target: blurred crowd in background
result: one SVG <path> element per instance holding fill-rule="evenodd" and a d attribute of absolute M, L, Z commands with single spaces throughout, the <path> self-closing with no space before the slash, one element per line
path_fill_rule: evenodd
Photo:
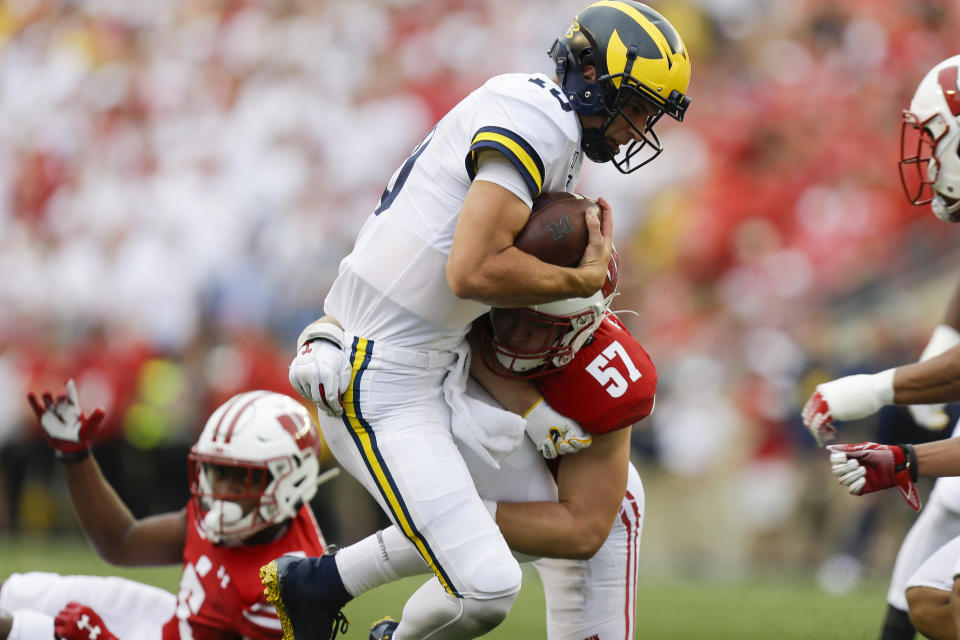
<path fill-rule="evenodd" d="M 6 0 L 0 3 L 0 398 L 0 531 L 27 533 L 75 531 L 59 475 L 23 400 L 27 390 L 59 389 L 68 376 L 76 378 L 84 406 L 105 408 L 108 418 L 97 441 L 97 458 L 136 514 L 179 507 L 186 499 L 186 452 L 213 408 L 239 390 L 263 388 L 290 393 L 286 370 L 299 329 L 317 316 L 336 269 L 393 171 L 437 118 L 488 77 L 505 71 L 552 72 L 546 49 L 588 0 Z M 683 124 L 664 119 L 657 127 L 666 150 L 653 164 L 625 178 L 608 166 L 586 165 L 579 191 L 611 201 L 622 276 L 615 308 L 653 357 L 660 373 L 657 410 L 635 433 L 636 456 L 647 486 L 646 559 L 696 570 L 794 568 L 849 558 L 841 578 L 876 565 L 883 574 L 913 514 L 893 496 L 854 501 L 829 480 L 826 461 L 798 420 L 799 409 L 815 384 L 838 375 L 880 369 L 917 358 L 960 276 L 959 232 L 905 201 L 898 178 L 901 114 L 925 71 L 956 51 L 957 3 L 944 0 L 650 0 L 680 31 L 692 56 L 691 107 Z M 319 493 L 326 538 L 342 544 L 370 532 L 380 516 L 357 505 L 354 486 L 342 478 Z M 842 440 L 922 440 L 947 435 L 917 431 L 904 411 L 889 409 L 876 420 L 846 425 Z"/>

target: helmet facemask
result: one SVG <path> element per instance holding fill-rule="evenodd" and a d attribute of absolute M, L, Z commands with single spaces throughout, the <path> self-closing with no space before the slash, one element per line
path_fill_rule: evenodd
<path fill-rule="evenodd" d="M 189 456 L 191 468 L 191 493 L 197 501 L 198 516 L 209 539 L 216 543 L 236 543 L 285 520 L 299 507 L 301 500 L 291 496 L 281 488 L 302 475 L 298 482 L 310 482 L 314 480 L 305 476 L 313 473 L 313 465 L 307 465 L 301 472 L 301 465 L 285 457 L 258 463 L 243 462 L 194 453 Z"/>
<path fill-rule="evenodd" d="M 915 205 L 930 204 L 935 215 L 944 222 L 960 222 L 960 137 L 960 103 L 955 96 L 956 92 L 959 56 L 940 64 L 931 71 L 919 86 L 908 111 L 904 111 L 901 132 L 901 158 L 899 164 L 902 186 L 909 201 Z"/>
<path fill-rule="evenodd" d="M 600 85 L 609 87 L 606 93 L 609 97 L 603 99 L 603 106 L 606 118 L 599 128 L 583 128 L 583 149 L 588 158 L 596 162 L 611 162 L 621 173 L 628 174 L 647 164 L 659 156 L 663 149 L 658 136 L 654 130 L 654 126 L 664 114 L 663 109 L 645 97 L 645 93 L 632 77 L 626 74 L 618 74 L 619 87 L 613 87 L 613 77 L 605 76 L 600 79 Z M 615 153 L 608 146 L 606 135 L 610 127 L 616 122 L 619 117 L 625 120 L 633 134 L 630 141 Z"/>
<path fill-rule="evenodd" d="M 573 315 L 556 315 L 539 311 L 533 308 L 491 309 L 484 331 L 489 331 L 483 342 L 489 346 L 482 351 L 488 365 L 493 365 L 490 356 L 495 357 L 497 366 L 489 367 L 507 377 L 534 378 L 550 372 L 569 363 L 579 349 L 590 337 L 604 316 L 605 308 L 602 304 L 594 304 L 587 309 Z"/>
<path fill-rule="evenodd" d="M 191 492 L 197 501 L 198 516 L 209 539 L 215 543 L 226 543 L 237 542 L 271 525 L 271 519 L 264 517 L 276 503 L 271 490 L 275 483 L 266 465 L 253 465 L 225 459 L 218 459 L 192 453 L 190 457 L 191 481 Z"/>

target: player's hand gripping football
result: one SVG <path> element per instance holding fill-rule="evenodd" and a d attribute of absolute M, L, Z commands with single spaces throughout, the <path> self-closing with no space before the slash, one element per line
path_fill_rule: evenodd
<path fill-rule="evenodd" d="M 301 396 L 316 403 L 319 409 L 332 416 L 340 416 L 344 412 L 341 397 L 343 392 L 350 383 L 351 369 L 348 358 L 343 351 L 343 330 L 334 324 L 322 321 L 317 321 L 308 326 L 301 334 L 298 340 L 297 353 L 289 368 L 289 380 L 292 386 Z"/>
<path fill-rule="evenodd" d="M 600 289 L 603 285 L 607 275 L 607 270 L 613 249 L 612 210 L 608 202 L 603 197 L 596 199 L 600 209 L 597 216 L 587 212 L 585 218 L 588 234 L 588 242 L 578 266 L 588 278 L 591 289 L 585 296 L 591 295 Z"/>
<path fill-rule="evenodd" d="M 851 494 L 860 495 L 896 486 L 909 505 L 917 512 L 922 506 L 915 484 L 917 478 L 916 457 L 912 445 L 887 445 L 868 442 L 854 445 L 831 445 L 827 447 L 831 452 L 830 458 L 832 471 L 840 484 L 846 487 Z"/>
<path fill-rule="evenodd" d="M 58 458 L 66 461 L 82 459 L 88 455 L 89 444 L 103 420 L 105 415 L 102 409 L 97 408 L 88 418 L 83 412 L 79 405 L 78 395 L 74 381 L 70 378 L 65 385 L 65 393 L 54 398 L 49 391 L 42 394 L 42 405 L 33 392 L 28 393 L 27 398 L 41 426 L 45 439 L 54 450 Z"/>
<path fill-rule="evenodd" d="M 119 640 L 116 636 L 108 629 L 98 614 L 91 608 L 76 602 L 69 602 L 56 616 L 54 622 L 55 637 L 60 640 Z"/>
<path fill-rule="evenodd" d="M 576 452 L 589 446 L 592 442 L 592 436 L 581 428 L 580 424 L 556 412 L 544 399 L 540 398 L 523 416 L 526 422 L 525 431 L 542 455 L 548 459 L 553 459 L 558 456 Z"/>

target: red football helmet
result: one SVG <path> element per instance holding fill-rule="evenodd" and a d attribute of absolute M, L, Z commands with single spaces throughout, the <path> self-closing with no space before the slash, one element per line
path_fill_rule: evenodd
<path fill-rule="evenodd" d="M 600 291 L 587 298 L 571 298 L 533 306 L 518 308 L 494 308 L 489 311 L 487 322 L 481 325 L 481 352 L 487 365 L 495 372 L 506 377 L 519 378 L 532 378 L 567 365 L 597 329 L 607 313 L 616 291 L 619 277 L 619 260 L 615 249 L 609 262 L 605 281 Z"/>
<path fill-rule="evenodd" d="M 295 517 L 300 504 L 311 499 L 316 491 L 319 466 L 319 436 L 311 417 L 302 404 L 285 395 L 261 390 L 238 394 L 219 407 L 210 417 L 190 454 L 191 491 L 197 510 L 200 528 L 213 543 L 240 541 L 270 526 Z"/>

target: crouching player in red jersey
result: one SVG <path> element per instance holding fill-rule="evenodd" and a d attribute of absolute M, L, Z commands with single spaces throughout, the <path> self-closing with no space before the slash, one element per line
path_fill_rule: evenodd
<path fill-rule="evenodd" d="M 639 475 L 629 459 L 631 426 L 652 412 L 657 378 L 651 358 L 608 309 L 616 282 L 615 262 L 605 289 L 592 298 L 568 300 L 520 309 L 494 309 L 475 326 L 473 376 L 467 394 L 488 407 L 481 419 L 491 421 L 496 410 L 504 422 L 517 417 L 494 407 L 500 405 L 525 417 L 528 438 L 495 469 L 461 443 L 461 449 L 479 493 L 511 548 L 533 560 L 544 585 L 547 607 L 547 632 L 549 640 L 582 640 L 589 637 L 633 639 L 637 561 L 644 511 L 644 494 Z M 330 610 L 330 617 L 349 600 L 374 587 L 402 577 L 428 572 L 430 568 L 401 530 L 393 526 L 321 559 L 285 560 L 266 572 L 276 600 Z M 396 621 L 386 619 L 376 622 L 369 638 L 379 640 L 409 640 Z M 411 599 L 403 609 L 403 622 L 417 629 L 417 600 Z M 337 419 L 320 414 L 321 430 L 336 434 L 327 422 Z M 339 445 L 328 437 L 331 448 Z"/>
<path fill-rule="evenodd" d="M 259 566 L 280 554 L 319 555 L 326 546 L 308 502 L 317 489 L 319 436 L 306 408 L 288 396 L 266 391 L 253 391 L 234 396 L 212 414 L 190 454 L 192 498 L 183 510 L 136 520 L 104 478 L 88 446 L 104 414 L 99 408 L 87 418 L 80 408 L 74 383 L 69 381 L 64 396 L 28 396 L 48 442 L 62 462 L 73 505 L 85 533 L 100 556 L 109 563 L 128 567 L 182 563 L 183 569 L 178 596 L 150 586 L 115 577 L 65 576 L 48 573 L 13 574 L 0 587 L 0 640 L 97 639 L 177 640 L 280 639 L 282 629 L 274 608 L 265 601 L 258 577 Z"/>

